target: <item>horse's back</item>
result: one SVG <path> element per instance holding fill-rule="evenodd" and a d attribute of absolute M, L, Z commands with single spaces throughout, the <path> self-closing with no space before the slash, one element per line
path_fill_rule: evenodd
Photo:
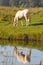
<path fill-rule="evenodd" d="M 20 19 L 24 16 L 24 12 L 21 10 L 19 10 L 16 14 L 16 16 L 15 17 Z"/>
<path fill-rule="evenodd" d="M 25 14 L 29 13 L 29 10 L 28 9 L 24 9 L 23 11 Z"/>
<path fill-rule="evenodd" d="M 25 12 L 29 12 L 29 10 L 27 9 L 22 10 Z"/>
<path fill-rule="evenodd" d="M 24 13 L 28 13 L 30 11 L 27 9 L 23 9 L 25 10 L 19 10 L 16 14 L 16 15 L 19 14 Z"/>
<path fill-rule="evenodd" d="M 21 17 L 29 13 L 29 10 L 27 9 L 23 9 L 25 10 L 20 10 L 16 13 L 16 17 L 22 16 Z"/>
<path fill-rule="evenodd" d="M 16 18 L 22 15 L 20 14 L 22 13 L 20 9 L 16 14 L 15 18 L 16 16 Z"/>

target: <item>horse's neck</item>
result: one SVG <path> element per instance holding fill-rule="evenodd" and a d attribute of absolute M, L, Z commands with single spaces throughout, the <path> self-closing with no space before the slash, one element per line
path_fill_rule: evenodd
<path fill-rule="evenodd" d="M 18 22 L 18 19 L 15 15 L 14 21 L 17 22 Z"/>

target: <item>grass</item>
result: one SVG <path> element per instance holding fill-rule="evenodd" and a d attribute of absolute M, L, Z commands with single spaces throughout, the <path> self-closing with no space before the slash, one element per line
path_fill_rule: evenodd
<path fill-rule="evenodd" d="M 27 26 L 21 26 L 20 20 L 17 27 L 14 27 L 13 24 L 13 20 L 15 15 L 18 10 L 21 10 L 25 8 L 21 8 L 9 7 L 0 7 L 0 38 L 10 38 L 8 37 L 15 38 L 24 38 L 25 36 L 24 37 L 25 33 L 28 37 L 28 38 L 32 38 L 33 40 L 33 38 L 39 40 L 39 39 L 42 40 L 43 43 L 43 8 L 29 8 L 30 12 L 31 22 L 30 21 L 30 26 L 26 27 Z M 25 25 L 25 20 L 24 19 L 22 20 L 24 23 Z"/>
<path fill-rule="evenodd" d="M 3 40 L 1 41 L 0 39 L 0 45 L 3 46 L 13 46 L 13 47 L 15 46 L 19 46 L 27 48 L 32 48 L 30 49 L 34 48 L 32 49 L 36 48 L 35 49 L 43 50 L 43 45 L 40 41 L 39 44 L 37 41 L 37 44 L 34 40 L 34 42 L 30 41 L 29 42 L 23 41 L 9 41 L 5 40 L 7 41 Z"/>

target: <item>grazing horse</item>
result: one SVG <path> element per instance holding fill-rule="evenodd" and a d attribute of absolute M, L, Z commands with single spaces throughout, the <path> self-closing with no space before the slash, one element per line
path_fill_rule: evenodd
<path fill-rule="evenodd" d="M 17 47 L 14 48 L 15 55 L 18 61 L 24 63 L 30 63 L 31 51 L 31 50 L 27 53 L 26 54 L 26 55 L 22 53 L 24 52 L 19 53 L 17 50 Z"/>
<path fill-rule="evenodd" d="M 13 25 L 16 26 L 17 26 L 18 20 L 22 20 L 22 18 L 25 18 L 26 22 L 26 26 L 28 26 L 30 21 L 29 10 L 27 9 L 23 9 L 25 10 L 19 10 L 16 14 L 15 16 Z M 23 26 L 23 22 L 21 21 L 22 26 Z"/>

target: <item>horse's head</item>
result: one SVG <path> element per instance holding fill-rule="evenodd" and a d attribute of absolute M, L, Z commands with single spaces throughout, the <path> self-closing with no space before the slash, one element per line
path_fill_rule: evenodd
<path fill-rule="evenodd" d="M 16 46 L 15 45 L 14 50 L 15 56 L 19 55 L 18 54 L 18 51 Z"/>
<path fill-rule="evenodd" d="M 14 22 L 13 25 L 16 26 L 17 22 L 16 18 L 14 18 Z"/>

